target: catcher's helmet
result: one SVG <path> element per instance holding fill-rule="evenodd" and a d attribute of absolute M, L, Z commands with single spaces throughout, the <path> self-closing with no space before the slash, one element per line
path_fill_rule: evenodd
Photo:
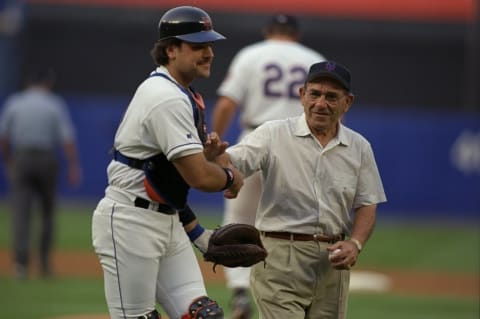
<path fill-rule="evenodd" d="M 186 42 L 199 43 L 211 42 L 225 39 L 225 37 L 213 30 L 212 22 L 210 17 L 204 10 L 191 6 L 181 6 L 169 10 L 160 19 L 158 27 L 159 31 L 159 40 L 163 40 L 169 38 L 174 37 Z"/>

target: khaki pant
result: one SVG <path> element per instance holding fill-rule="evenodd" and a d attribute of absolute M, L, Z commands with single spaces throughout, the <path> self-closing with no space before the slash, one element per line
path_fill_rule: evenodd
<path fill-rule="evenodd" d="M 321 242 L 307 241 L 293 241 L 262 236 L 263 243 L 269 254 L 266 260 L 266 266 L 262 263 L 256 264 L 252 269 L 250 280 L 253 295 L 258 308 L 261 319 L 277 319 L 281 318 L 296 319 L 346 319 L 346 314 L 350 274 L 349 270 L 335 270 L 330 265 L 326 248 L 330 244 Z"/>

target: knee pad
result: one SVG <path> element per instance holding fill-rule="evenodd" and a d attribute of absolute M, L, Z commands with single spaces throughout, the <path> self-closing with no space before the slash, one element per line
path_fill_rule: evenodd
<path fill-rule="evenodd" d="M 137 319 L 161 319 L 161 317 L 157 310 L 154 310 L 149 313 L 138 317 Z"/>
<path fill-rule="evenodd" d="M 190 305 L 187 314 L 183 315 L 181 319 L 224 319 L 224 314 L 222 309 L 217 303 L 217 302 L 205 296 L 203 296 L 194 300 Z"/>

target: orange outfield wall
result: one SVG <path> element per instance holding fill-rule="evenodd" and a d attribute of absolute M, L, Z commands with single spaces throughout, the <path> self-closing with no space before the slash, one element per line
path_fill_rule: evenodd
<path fill-rule="evenodd" d="M 478 15 L 478 0 L 243 0 L 239 1 L 225 0 L 192 0 L 188 1 L 168 0 L 27 0 L 28 4 L 79 5 L 121 7 L 156 7 L 167 8 L 182 5 L 191 5 L 200 7 L 207 10 L 212 10 L 236 12 L 251 12 L 262 13 L 285 12 L 296 14 L 316 15 L 338 17 L 368 19 L 409 20 L 455 22 L 472 22 Z"/>

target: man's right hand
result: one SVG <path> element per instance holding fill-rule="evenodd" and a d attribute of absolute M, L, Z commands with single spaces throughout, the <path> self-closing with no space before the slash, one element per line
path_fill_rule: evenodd
<path fill-rule="evenodd" d="M 213 132 L 209 134 L 208 133 L 207 140 L 204 146 L 204 154 L 208 161 L 213 161 L 219 156 L 224 153 L 229 144 L 226 142 L 221 140 L 217 133 Z"/>

